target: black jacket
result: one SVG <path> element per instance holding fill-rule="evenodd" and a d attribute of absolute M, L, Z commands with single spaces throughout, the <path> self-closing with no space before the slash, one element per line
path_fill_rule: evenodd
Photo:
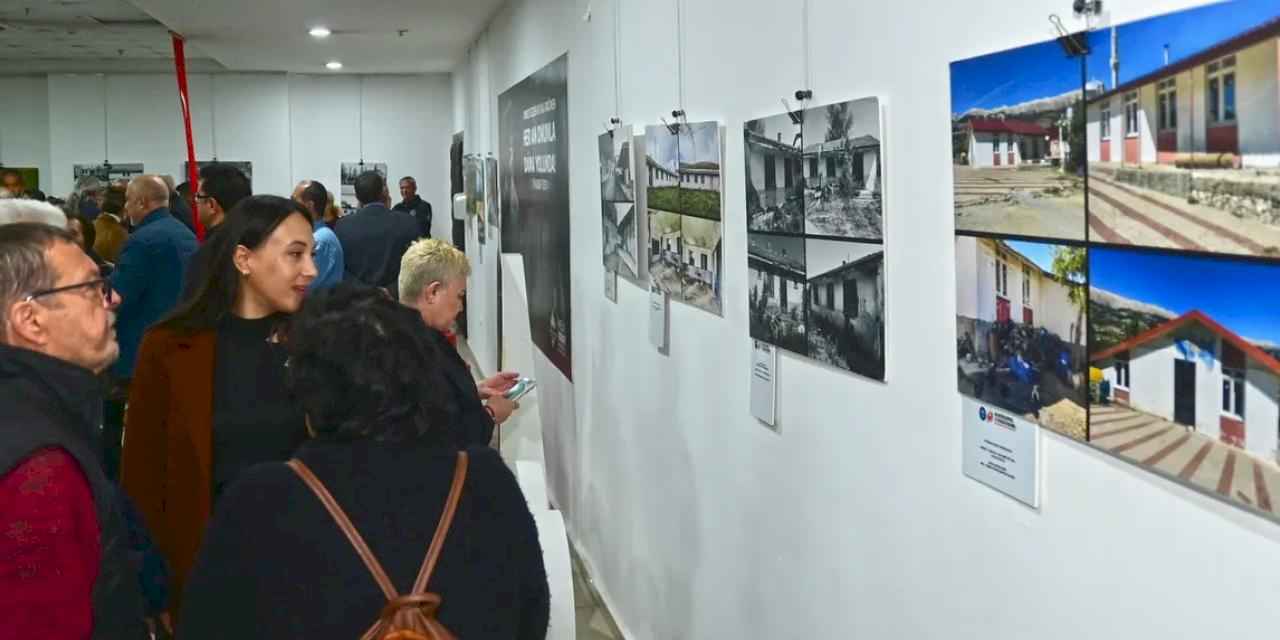
<path fill-rule="evenodd" d="M 103 472 L 97 456 L 103 397 L 100 380 L 89 371 L 75 365 L 31 351 L 0 345 L 0 475 L 6 474 L 39 450 L 55 447 L 63 449 L 77 461 L 92 490 L 100 529 L 101 558 L 98 576 L 92 592 L 94 639 L 141 639 L 147 637 L 136 561 L 130 551 L 129 533 L 116 489 Z"/>
<path fill-rule="evenodd" d="M 186 640 L 237 638 L 359 638 L 375 622 L 386 600 L 352 546 L 315 496 L 284 463 L 268 463 L 248 469 L 222 496 L 187 585 L 177 637 Z M 514 476 L 493 449 L 471 449 L 468 473 L 457 512 L 428 589 L 443 598 L 438 618 L 454 635 L 467 640 L 543 640 L 549 619 L 549 593 L 536 526 Z M 426 554 L 452 482 L 456 449 L 419 443 L 382 443 L 366 439 L 349 442 L 310 440 L 295 453 L 323 483 L 353 523 L 400 593 L 408 591 Z"/>
<path fill-rule="evenodd" d="M 335 231 L 343 250 L 344 258 L 344 279 L 353 279 L 371 286 L 382 287 L 395 295 L 397 291 L 401 258 L 411 243 L 418 239 L 418 224 L 410 215 L 389 209 L 380 202 L 365 206 L 354 214 L 340 219 Z"/>
<path fill-rule="evenodd" d="M 198 292 L 199 288 L 209 276 L 212 267 L 211 263 L 215 243 L 220 231 L 226 229 L 227 225 L 223 224 L 206 230 L 206 236 L 190 259 L 184 274 L 184 285 L 178 304 L 180 305 L 192 299 Z"/>
<path fill-rule="evenodd" d="M 392 210 L 407 213 L 414 217 L 418 224 L 419 228 L 419 237 L 430 238 L 433 213 L 431 205 L 419 196 L 415 194 L 412 200 L 399 202 Z"/>
<path fill-rule="evenodd" d="M 460 447 L 488 446 L 492 439 L 495 428 L 493 419 L 485 408 L 478 392 L 477 383 L 464 359 L 442 333 L 429 327 L 425 328 L 440 353 L 439 361 L 443 368 L 444 377 L 448 385 L 447 393 L 448 399 L 447 409 L 451 417 L 451 424 L 456 432 L 456 439 Z"/>

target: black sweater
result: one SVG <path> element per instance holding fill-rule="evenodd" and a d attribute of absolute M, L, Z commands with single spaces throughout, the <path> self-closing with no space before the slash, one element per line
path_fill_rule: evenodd
<path fill-rule="evenodd" d="M 385 601 L 374 580 L 336 524 L 303 482 L 282 463 L 267 463 L 248 470 L 222 495 L 187 587 L 178 638 L 359 638 L 376 620 Z M 428 590 L 443 597 L 438 619 L 460 639 L 545 639 L 549 615 L 549 593 L 535 524 L 512 473 L 492 449 L 471 448 L 468 476 L 455 519 Z M 351 519 L 401 594 L 409 589 L 425 555 L 451 485 L 456 454 L 454 449 L 360 441 L 348 444 L 314 440 L 303 445 L 296 454 L 319 477 Z"/>

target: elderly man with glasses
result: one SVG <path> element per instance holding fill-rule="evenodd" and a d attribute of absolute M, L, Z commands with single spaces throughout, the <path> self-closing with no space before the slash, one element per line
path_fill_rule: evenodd
<path fill-rule="evenodd" d="M 33 221 L 0 226 L 0 530 L 7 534 L 0 537 L 0 614 L 6 637 L 144 638 L 147 634 L 137 570 L 131 555 L 128 524 L 117 491 L 98 461 L 98 429 L 102 415 L 102 396 L 97 375 L 116 361 L 118 350 L 114 328 L 119 296 L 65 229 Z"/>

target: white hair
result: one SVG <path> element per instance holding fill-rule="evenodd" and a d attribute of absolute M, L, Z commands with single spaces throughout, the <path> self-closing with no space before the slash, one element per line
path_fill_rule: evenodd
<path fill-rule="evenodd" d="M 6 199 L 0 201 L 0 226 L 23 222 L 32 222 L 41 223 L 65 229 L 67 225 L 67 218 L 65 213 L 57 207 L 48 203 L 29 199 Z"/>

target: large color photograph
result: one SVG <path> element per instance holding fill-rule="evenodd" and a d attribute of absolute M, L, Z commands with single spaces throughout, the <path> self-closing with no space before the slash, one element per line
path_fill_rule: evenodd
<path fill-rule="evenodd" d="M 1083 93 L 1080 60 L 1069 58 L 1056 40 L 951 63 L 951 121 L 954 188 L 955 230 L 1080 241 L 1085 240 L 1084 153 L 1084 113 L 1080 103 Z"/>
<path fill-rule="evenodd" d="M 1280 30 L 1280 2 L 1252 0 L 1222 3 L 1127 24 L 1092 34 L 1089 72 L 1103 92 L 1088 98 L 1089 222 L 1091 238 L 1098 242 L 1261 256 L 1280 257 L 1280 55 L 1276 54 Z"/>
<path fill-rule="evenodd" d="M 569 150 L 569 109 L 567 93 L 567 53 L 504 92 L 498 97 L 499 127 L 500 196 L 502 203 L 501 247 L 503 251 L 522 254 L 527 282 L 533 343 L 572 381 L 572 349 L 570 275 Z"/>
<path fill-rule="evenodd" d="M 1090 443 L 1140 465 L 1273 518 L 1280 514 L 1280 359 L 1280 320 L 1271 301 L 1280 300 L 1280 263 L 1136 249 L 1094 247 L 1089 254 L 1091 285 L 1089 321 L 1092 392 Z"/>

